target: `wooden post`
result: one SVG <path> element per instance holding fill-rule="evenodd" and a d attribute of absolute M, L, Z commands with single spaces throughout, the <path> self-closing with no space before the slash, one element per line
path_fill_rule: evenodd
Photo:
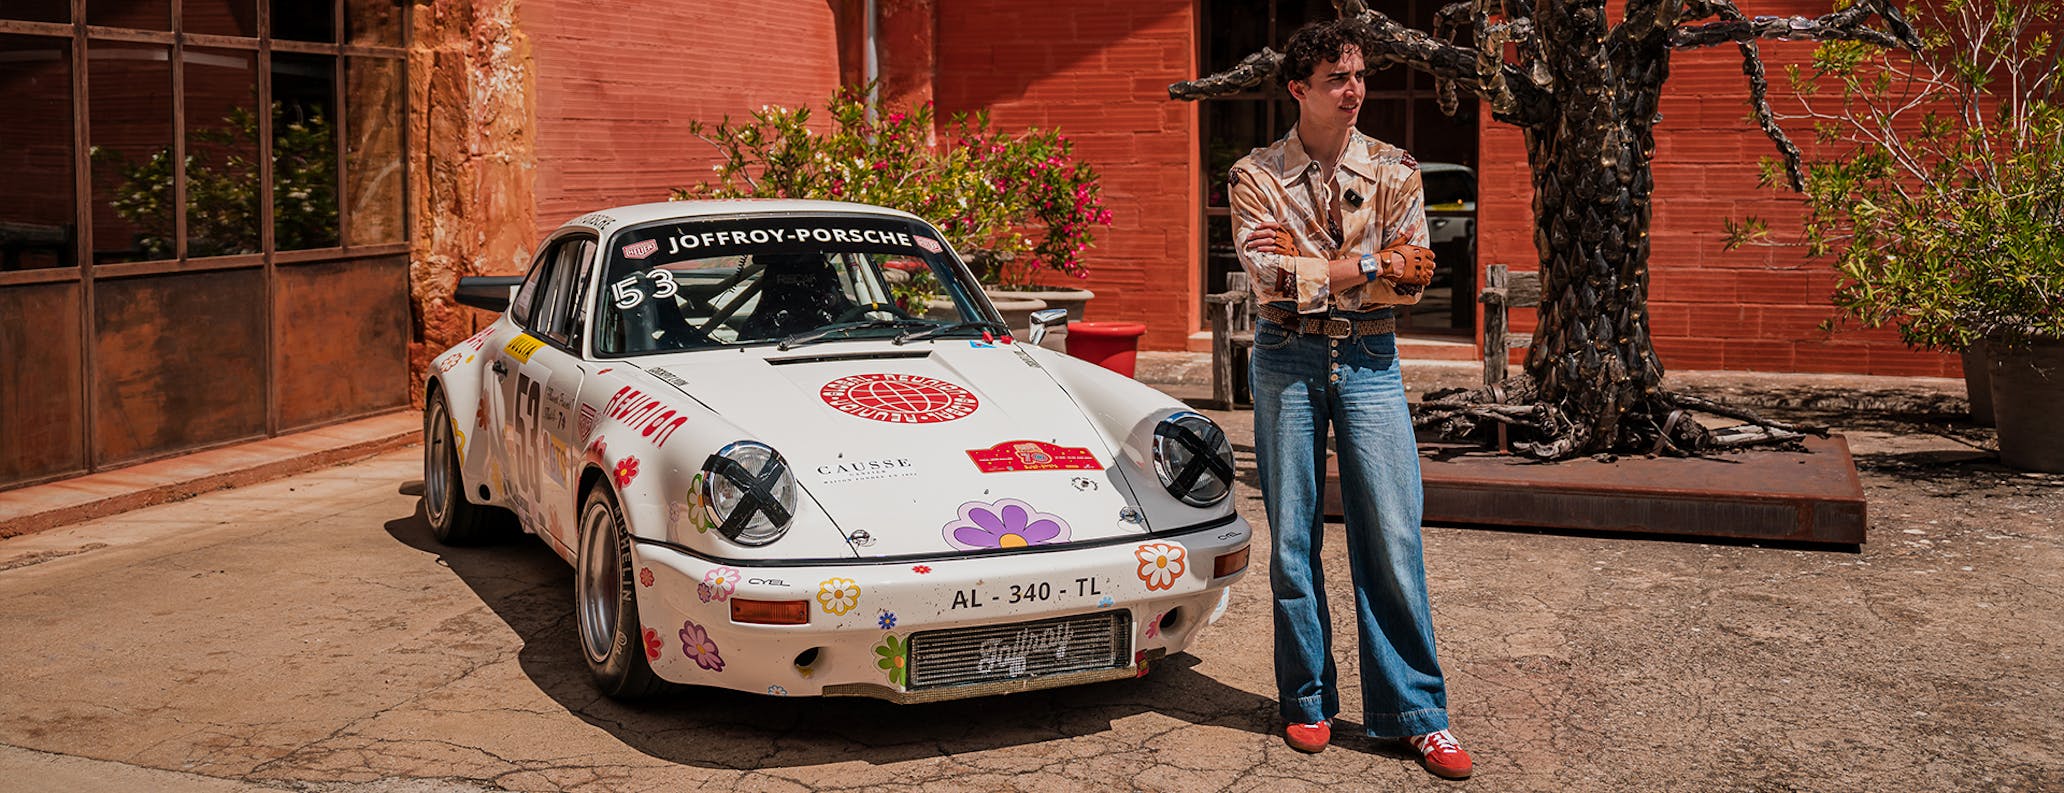
<path fill-rule="evenodd" d="M 1503 264 L 1491 264 L 1486 267 L 1484 288 L 1478 299 L 1483 305 L 1484 383 L 1491 386 L 1505 379 L 1508 363 L 1508 315 L 1507 292 L 1508 266 Z"/>

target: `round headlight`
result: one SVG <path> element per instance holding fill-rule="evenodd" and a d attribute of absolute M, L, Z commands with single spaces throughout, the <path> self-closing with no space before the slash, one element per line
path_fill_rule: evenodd
<path fill-rule="evenodd" d="M 739 441 L 728 445 L 705 461 L 702 500 L 710 519 L 720 533 L 735 542 L 751 546 L 765 545 L 779 539 L 792 521 L 796 499 L 796 484 L 789 468 L 778 452 L 763 444 L 751 441 Z"/>
<path fill-rule="evenodd" d="M 1172 415 L 1155 428 L 1153 449 L 1156 472 L 1165 489 L 1184 503 L 1199 507 L 1208 506 L 1224 499 L 1231 491 L 1234 475 L 1232 446 L 1225 435 L 1211 420 L 1199 414 L 1185 411 Z"/>

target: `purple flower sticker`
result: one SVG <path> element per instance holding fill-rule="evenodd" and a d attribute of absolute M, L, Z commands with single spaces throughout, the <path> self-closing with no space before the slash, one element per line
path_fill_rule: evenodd
<path fill-rule="evenodd" d="M 1067 522 L 1058 516 L 1040 512 L 1025 502 L 1015 499 L 1003 499 L 993 503 L 969 502 L 960 506 L 958 518 L 943 528 L 944 539 L 953 547 L 963 550 L 1022 547 L 1065 542 L 1072 533 Z"/>
<path fill-rule="evenodd" d="M 691 621 L 685 621 L 679 634 L 684 655 L 693 660 L 703 669 L 719 672 L 723 671 L 725 665 L 716 644 L 703 627 Z"/>

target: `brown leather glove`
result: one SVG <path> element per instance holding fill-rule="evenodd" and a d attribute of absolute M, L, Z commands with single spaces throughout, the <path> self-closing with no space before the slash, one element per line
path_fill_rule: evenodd
<path fill-rule="evenodd" d="M 1430 283 L 1434 270 L 1435 258 L 1431 249 L 1412 245 L 1396 245 L 1377 252 L 1383 266 L 1378 276 L 1404 285 L 1423 286 Z"/>

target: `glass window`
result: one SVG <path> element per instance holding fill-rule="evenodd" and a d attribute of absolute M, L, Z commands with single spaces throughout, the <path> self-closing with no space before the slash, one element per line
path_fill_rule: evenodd
<path fill-rule="evenodd" d="M 165 31 L 171 29 L 171 0 L 87 0 L 85 11 L 85 22 L 90 25 Z"/>
<path fill-rule="evenodd" d="M 1254 149 L 1268 145 L 1287 131 L 1294 116 L 1281 113 L 1271 117 L 1271 101 L 1231 99 L 1208 101 L 1202 107 L 1206 129 L 1213 131 L 1206 141 L 1207 153 L 1206 205 L 1217 207 L 1228 206 L 1227 181 L 1232 166 Z M 1290 108 L 1289 102 L 1278 103 L 1281 108 Z"/>
<path fill-rule="evenodd" d="M 348 116 L 344 184 L 349 223 L 347 245 L 366 245 L 405 240 L 404 224 L 402 131 L 405 120 L 402 110 L 403 84 L 402 60 L 386 58 L 347 57 L 345 110 Z"/>
<path fill-rule="evenodd" d="M 402 47 L 407 4 L 397 0 L 345 0 L 345 18 L 348 44 Z"/>
<path fill-rule="evenodd" d="M 200 257 L 253 253 L 260 251 L 258 116 L 256 112 L 256 53 L 248 51 L 187 48 L 184 52 L 186 155 L 187 257 Z"/>
<path fill-rule="evenodd" d="M 20 20 L 25 21 L 67 23 L 71 21 L 69 0 L 9 0 L 0 4 L 0 19 Z"/>
<path fill-rule="evenodd" d="M 555 262 L 547 278 L 542 300 L 528 326 L 534 331 L 563 345 L 568 345 L 572 342 L 574 305 L 580 284 L 576 277 L 586 271 L 585 264 L 596 247 L 593 238 L 575 237 L 562 240 L 556 244 L 553 257 Z"/>
<path fill-rule="evenodd" d="M 520 326 L 529 327 L 533 307 L 538 299 L 538 294 L 555 263 L 555 256 L 548 253 L 539 255 L 536 259 L 532 269 L 519 289 L 511 305 L 510 316 Z"/>
<path fill-rule="evenodd" d="M 183 0 L 181 8 L 181 25 L 184 33 L 246 37 L 258 37 L 257 0 Z"/>
<path fill-rule="evenodd" d="M 336 43 L 334 14 L 335 2 L 312 0 L 279 0 L 271 4 L 271 34 L 273 38 L 299 41 L 329 43 Z"/>
<path fill-rule="evenodd" d="M 172 86 L 169 46 L 95 40 L 88 46 L 90 142 L 93 194 L 92 245 L 95 263 L 168 259 L 176 257 L 173 137 Z"/>
<path fill-rule="evenodd" d="M 334 83 L 335 56 L 276 52 L 272 58 L 273 134 L 275 250 L 291 250 L 334 247 L 340 244 L 338 225 L 336 133 L 332 120 L 336 118 Z"/>
<path fill-rule="evenodd" d="M 75 235 L 73 117 L 70 75 L 70 39 L 0 35 L 0 94 L 9 97 L 10 113 L 6 123 L 0 123 L 0 183 L 10 187 L 0 191 L 0 271 L 73 265 Z"/>

